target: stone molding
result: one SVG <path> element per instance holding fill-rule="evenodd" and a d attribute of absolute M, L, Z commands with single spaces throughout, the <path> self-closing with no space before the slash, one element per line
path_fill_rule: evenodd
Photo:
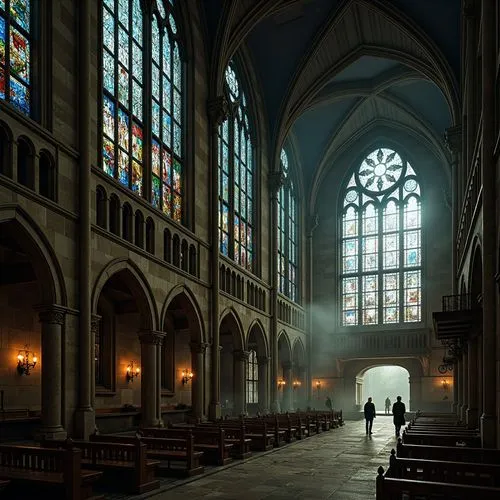
<path fill-rule="evenodd" d="M 208 344 L 206 343 L 200 342 L 190 342 L 191 353 L 200 354 L 205 354 Z"/>
<path fill-rule="evenodd" d="M 452 155 L 461 155 L 462 137 L 462 125 L 456 125 L 445 130 L 445 143 L 447 148 Z"/>
<path fill-rule="evenodd" d="M 162 345 L 164 337 L 166 336 L 166 333 L 164 332 L 149 330 L 139 331 L 139 339 L 141 344 Z"/>
<path fill-rule="evenodd" d="M 268 184 L 271 194 L 275 196 L 277 195 L 280 189 L 285 183 L 286 178 L 284 174 L 281 170 L 277 172 L 273 172 L 269 174 L 268 179 Z"/>
<path fill-rule="evenodd" d="M 101 319 L 102 319 L 102 317 L 98 315 L 92 315 L 91 318 L 91 331 L 94 335 L 97 333 Z"/>
<path fill-rule="evenodd" d="M 249 351 L 239 350 L 234 350 L 233 352 L 233 356 L 235 360 L 242 361 L 247 361 L 249 358 Z"/>
<path fill-rule="evenodd" d="M 265 356 L 257 356 L 257 364 L 260 366 L 268 364 L 271 360 L 271 357 Z"/>
<path fill-rule="evenodd" d="M 306 228 L 306 233 L 307 237 L 312 237 L 314 230 L 318 227 L 319 223 L 319 214 L 315 213 L 317 214 L 312 214 L 307 217 Z"/>
<path fill-rule="evenodd" d="M 230 111 L 228 99 L 223 95 L 208 100 L 207 105 L 207 110 L 211 125 L 215 128 L 222 124 L 228 116 Z"/>
<path fill-rule="evenodd" d="M 45 324 L 51 324 L 64 325 L 65 322 L 66 308 L 56 305 L 40 305 L 33 308 L 38 312 L 39 316 L 39 322 Z"/>

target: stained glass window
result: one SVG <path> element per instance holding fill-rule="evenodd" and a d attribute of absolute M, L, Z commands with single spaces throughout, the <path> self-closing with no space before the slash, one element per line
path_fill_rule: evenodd
<path fill-rule="evenodd" d="M 285 181 L 278 194 L 278 284 L 280 293 L 284 294 L 294 301 L 298 302 L 298 288 L 297 284 L 298 280 L 297 272 L 298 268 L 298 235 L 297 226 L 298 220 L 296 195 L 294 183 L 291 177 L 288 157 L 285 150 L 283 149 L 280 156 L 282 173 L 284 174 Z"/>
<path fill-rule="evenodd" d="M 379 148 L 368 154 L 350 178 L 343 196 L 341 227 L 341 324 L 345 326 L 421 322 L 422 291 L 421 193 L 417 176 L 410 163 L 397 152 L 386 148 Z"/>
<path fill-rule="evenodd" d="M 0 98 L 8 102 L 24 114 L 30 115 L 31 109 L 32 80 L 31 69 L 31 2 L 27 0 L 0 0 Z"/>
<path fill-rule="evenodd" d="M 219 201 L 219 234 L 220 252 L 232 259 L 238 264 L 250 271 L 254 271 L 254 225 L 253 221 L 254 205 L 254 180 L 253 149 L 251 139 L 246 98 L 237 76 L 234 64 L 230 63 L 226 70 L 225 76 L 226 92 L 232 104 L 231 112 L 227 119 L 220 125 L 218 135 Z"/>
<path fill-rule="evenodd" d="M 152 175 L 152 204 L 177 222 L 182 222 L 183 190 L 183 134 L 182 130 L 183 120 L 183 64 L 181 59 L 175 19 L 172 4 L 158 0 L 156 4 L 157 8 L 153 16 L 151 28 L 152 34 L 152 70 L 151 74 L 152 92 L 151 100 L 152 120 L 152 136 L 151 153 Z"/>
<path fill-rule="evenodd" d="M 247 367 L 247 388 L 246 392 L 247 398 L 247 403 L 258 403 L 258 367 L 257 354 L 255 350 L 250 350 L 249 355 Z"/>

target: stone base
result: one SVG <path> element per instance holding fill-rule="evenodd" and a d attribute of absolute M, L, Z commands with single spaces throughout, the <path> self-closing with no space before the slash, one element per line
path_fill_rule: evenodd
<path fill-rule="evenodd" d="M 58 426 L 54 427 L 43 427 L 39 429 L 35 436 L 35 441 L 50 440 L 65 440 L 67 437 L 67 433 L 62 426 Z"/>
<path fill-rule="evenodd" d="M 212 422 L 213 421 L 220 419 L 221 415 L 221 407 L 220 402 L 211 402 L 209 405 L 209 418 Z"/>
<path fill-rule="evenodd" d="M 496 420 L 495 416 L 491 415 L 483 414 L 480 420 L 481 437 L 482 443 L 482 447 L 487 448 L 496 448 Z"/>
<path fill-rule="evenodd" d="M 470 429 L 476 429 L 479 427 L 478 422 L 478 409 L 476 408 L 469 408 L 467 409 L 466 420 L 467 428 Z"/>
<path fill-rule="evenodd" d="M 454 402 L 453 402 L 451 406 L 451 412 L 455 414 L 457 414 L 458 403 Z"/>
<path fill-rule="evenodd" d="M 75 437 L 81 439 L 88 440 L 90 435 L 95 432 L 95 427 L 96 423 L 95 418 L 95 411 L 91 408 L 87 408 L 85 409 L 77 409 L 75 412 Z"/>

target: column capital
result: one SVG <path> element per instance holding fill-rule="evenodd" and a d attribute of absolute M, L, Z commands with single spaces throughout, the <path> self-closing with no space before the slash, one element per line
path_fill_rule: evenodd
<path fill-rule="evenodd" d="M 271 360 L 271 357 L 267 356 L 257 356 L 257 362 L 259 366 L 268 364 Z"/>
<path fill-rule="evenodd" d="M 445 130 L 445 144 L 449 151 L 453 155 L 458 155 L 461 153 L 462 135 L 462 127 L 460 124 L 449 128 Z"/>
<path fill-rule="evenodd" d="M 233 354 L 234 359 L 241 361 L 247 361 L 249 357 L 249 351 L 239 350 L 235 350 L 234 349 Z"/>
<path fill-rule="evenodd" d="M 315 213 L 317 214 L 312 214 L 307 217 L 306 224 L 306 233 L 307 237 L 311 238 L 315 229 L 318 227 L 319 223 L 319 214 Z"/>
<path fill-rule="evenodd" d="M 280 170 L 281 171 L 271 172 L 268 177 L 268 183 L 270 191 L 273 196 L 277 196 L 278 192 L 285 182 L 285 177 L 284 172 Z"/>
<path fill-rule="evenodd" d="M 97 331 L 99 326 L 100 320 L 101 322 L 102 317 L 98 315 L 91 315 L 91 331 L 95 334 Z"/>
<path fill-rule="evenodd" d="M 165 336 L 166 336 L 165 332 L 150 330 L 142 330 L 138 333 L 141 344 L 146 344 L 161 345 Z"/>
<path fill-rule="evenodd" d="M 63 325 L 65 321 L 66 308 L 56 305 L 38 305 L 33 308 L 39 313 L 39 322 L 47 324 L 54 324 Z"/>
<path fill-rule="evenodd" d="M 215 128 L 222 124 L 227 117 L 229 113 L 229 103 L 226 97 L 223 95 L 214 98 L 207 101 L 207 110 L 210 121 L 212 127 Z"/>
<path fill-rule="evenodd" d="M 190 342 L 190 346 L 191 352 L 192 353 L 204 354 L 208 345 L 207 343 L 201 342 Z"/>

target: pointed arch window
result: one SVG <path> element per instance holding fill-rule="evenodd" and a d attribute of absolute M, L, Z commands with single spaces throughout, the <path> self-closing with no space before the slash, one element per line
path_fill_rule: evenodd
<path fill-rule="evenodd" d="M 225 76 L 225 85 L 230 105 L 230 112 L 228 118 L 220 125 L 218 135 L 219 199 L 219 230 L 220 252 L 232 259 L 238 264 L 250 271 L 254 271 L 255 260 L 254 245 L 254 169 L 252 139 L 249 124 L 247 101 L 236 73 L 234 64 L 230 63 L 226 69 Z"/>
<path fill-rule="evenodd" d="M 258 365 L 257 354 L 255 350 L 250 350 L 249 353 L 247 368 L 247 392 L 246 390 L 247 398 L 247 403 L 251 404 L 254 403 L 258 403 Z"/>
<path fill-rule="evenodd" d="M 32 40 L 32 10 L 31 2 L 26 0 L 0 0 L 0 98 L 8 102 L 24 114 L 30 115 L 32 106 L 32 67 L 32 56 L 31 52 Z"/>
<path fill-rule="evenodd" d="M 184 147 L 183 127 L 184 97 L 184 65 L 182 60 L 178 26 L 175 20 L 174 1 L 154 0 L 151 18 L 145 15 L 141 0 L 103 0 L 102 8 L 102 167 L 105 172 L 138 195 L 151 200 L 152 205 L 177 222 L 182 222 L 184 183 L 183 159 Z M 152 39 L 150 46 L 144 45 L 144 40 Z M 151 137 L 151 142 L 146 144 L 145 137 Z M 150 165 L 150 172 L 145 172 L 145 167 Z M 146 97 L 146 88 L 150 90 Z"/>
<path fill-rule="evenodd" d="M 297 229 L 298 219 L 297 200 L 295 187 L 291 176 L 288 157 L 286 151 L 283 149 L 280 156 L 282 173 L 284 174 L 285 180 L 284 184 L 280 188 L 278 198 L 278 258 L 279 292 L 285 295 L 295 302 L 298 301 L 298 231 Z"/>
<path fill-rule="evenodd" d="M 379 148 L 368 154 L 351 177 L 344 192 L 341 221 L 341 325 L 346 326 L 409 323 L 421 322 L 422 302 L 421 193 L 418 178 L 410 163 L 397 152 L 387 148 Z"/>

